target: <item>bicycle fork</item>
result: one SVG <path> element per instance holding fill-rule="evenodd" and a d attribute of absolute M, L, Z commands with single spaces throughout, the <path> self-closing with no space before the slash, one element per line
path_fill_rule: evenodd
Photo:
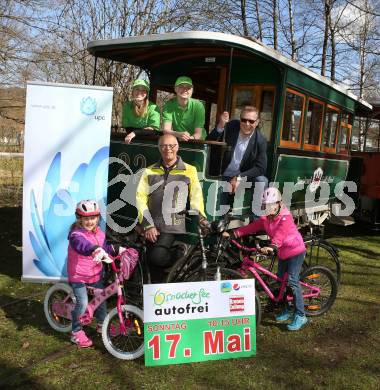
<path fill-rule="evenodd" d="M 139 336 L 142 334 L 142 330 L 140 325 L 137 319 L 136 318 L 132 319 L 128 317 L 128 312 L 126 313 L 125 322 L 124 319 L 122 308 L 122 306 L 125 302 L 124 301 L 122 290 L 124 287 L 118 277 L 117 280 L 117 303 L 116 305 L 120 324 L 119 327 L 119 333 L 124 336 L 127 334 L 127 329 L 134 328 L 136 332 Z"/>

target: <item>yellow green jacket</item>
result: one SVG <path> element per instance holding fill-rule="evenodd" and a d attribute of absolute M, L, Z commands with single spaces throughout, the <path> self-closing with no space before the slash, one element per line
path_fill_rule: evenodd
<path fill-rule="evenodd" d="M 146 168 L 143 173 L 137 188 L 136 199 L 136 203 L 139 221 L 144 228 L 155 227 L 161 232 L 168 233 L 181 234 L 186 233 L 185 216 L 181 211 L 186 210 L 186 206 L 189 200 L 190 210 L 197 210 L 201 215 L 205 217 L 204 204 L 202 190 L 199 182 L 196 168 L 190 164 L 184 163 L 179 156 L 177 162 L 171 167 L 165 169 L 160 161 Z"/>

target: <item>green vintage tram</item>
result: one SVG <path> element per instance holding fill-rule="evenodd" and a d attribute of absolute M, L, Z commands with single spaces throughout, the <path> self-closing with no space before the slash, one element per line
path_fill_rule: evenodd
<path fill-rule="evenodd" d="M 151 101 L 156 101 L 172 91 L 177 76 L 186 75 L 192 78 L 195 86 L 194 97 L 203 101 L 206 109 L 206 130 L 211 132 L 220 113 L 225 110 L 229 111 L 232 118 L 238 118 L 243 105 L 255 105 L 261 112 L 261 130 L 268 142 L 268 165 L 267 176 L 271 182 L 280 182 L 280 190 L 286 181 L 292 183 L 291 209 L 298 215 L 304 215 L 305 207 L 309 207 L 307 193 L 314 192 L 318 202 L 313 208 L 316 223 L 322 222 L 336 197 L 335 190 L 336 184 L 346 179 L 350 156 L 349 149 L 352 127 L 356 111 L 366 112 L 371 110 L 371 105 L 355 96 L 342 86 L 314 73 L 255 40 L 215 32 L 178 32 L 89 42 L 88 49 L 95 57 L 135 65 L 143 69 L 149 78 L 151 86 Z M 126 145 L 117 133 L 111 139 L 111 157 L 117 157 L 126 164 L 110 163 L 110 184 L 108 196 L 112 220 L 120 226 L 130 227 L 136 222 L 136 210 L 133 206 L 137 179 L 132 174 L 157 160 L 159 156 L 156 139 L 136 138 L 132 144 Z M 206 210 L 210 219 L 216 219 L 219 213 L 220 156 L 223 152 L 224 144 L 190 141 L 180 144 L 180 153 L 183 159 L 197 167 L 205 196 Z M 251 195 L 247 192 L 244 200 L 240 204 L 243 213 L 250 208 Z M 327 192 L 320 189 L 327 183 L 330 187 Z"/>

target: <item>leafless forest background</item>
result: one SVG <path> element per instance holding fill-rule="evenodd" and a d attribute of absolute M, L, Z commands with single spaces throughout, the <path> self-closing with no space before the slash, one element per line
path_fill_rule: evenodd
<path fill-rule="evenodd" d="M 380 75 L 379 42 L 380 2 L 373 0 L 216 0 L 209 1 L 181 0 L 2 0 L 0 7 L 0 88 L 24 87 L 27 80 L 37 80 L 81 84 L 92 83 L 94 60 L 86 51 L 87 42 L 96 39 L 106 39 L 163 32 L 194 30 L 217 31 L 252 37 L 275 49 L 316 72 L 348 85 L 350 89 L 359 96 L 370 100 L 378 96 L 378 84 Z M 113 64 L 107 61 L 100 61 L 96 84 L 114 86 L 116 95 L 122 100 L 126 97 L 130 80 L 136 77 L 139 70 L 123 64 Z M 4 102 L 8 97 L 1 96 L 1 116 L 7 119 L 6 110 L 10 108 Z"/>
<path fill-rule="evenodd" d="M 159 0 L 1 0 L 0 5 L 0 141 L 6 140 L 8 144 L 7 151 L 23 151 L 19 135 L 23 128 L 26 81 L 31 80 L 80 84 L 92 84 L 94 60 L 86 51 L 87 42 L 91 40 L 118 38 L 136 35 L 178 31 L 201 30 L 222 32 L 251 37 L 277 50 L 286 56 L 316 72 L 346 85 L 350 91 L 369 101 L 379 100 L 380 62 L 380 10 L 380 1 L 371 0 Z M 97 67 L 96 85 L 114 86 L 114 106 L 119 107 L 129 94 L 131 81 L 139 75 L 140 69 L 99 59 Z M 113 116 L 115 124 L 120 120 L 116 109 Z"/>

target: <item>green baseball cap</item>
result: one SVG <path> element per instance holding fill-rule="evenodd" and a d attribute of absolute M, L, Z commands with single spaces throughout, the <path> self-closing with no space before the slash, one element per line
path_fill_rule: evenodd
<path fill-rule="evenodd" d="M 138 86 L 142 86 L 146 88 L 148 92 L 150 89 L 150 87 L 148 82 L 144 80 L 140 79 L 138 79 L 134 81 L 132 88 L 134 88 Z"/>
<path fill-rule="evenodd" d="M 188 84 L 192 86 L 193 86 L 193 83 L 191 78 L 186 76 L 182 76 L 178 77 L 175 83 L 175 87 L 176 87 L 181 84 Z"/>

